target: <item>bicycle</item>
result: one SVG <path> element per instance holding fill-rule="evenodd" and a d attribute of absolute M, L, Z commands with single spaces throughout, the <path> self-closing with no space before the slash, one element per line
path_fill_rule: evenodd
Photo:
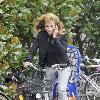
<path fill-rule="evenodd" d="M 94 71 L 94 73 L 92 72 L 94 74 L 90 74 L 89 76 L 84 74 L 84 72 L 81 72 L 80 76 L 82 80 L 83 78 L 83 81 L 79 82 L 82 83 L 81 85 L 80 83 L 81 87 L 83 83 L 82 82 L 84 81 L 84 85 L 83 92 L 82 92 L 80 97 L 81 99 L 79 100 L 99 100 L 100 98 L 100 94 L 99 96 L 100 92 L 100 72 Z M 100 67 L 100 65 L 87 65 L 89 70 L 92 66 L 93 71 L 94 69 L 93 68 L 97 69 L 95 68 Z M 86 66 L 85 64 L 84 66 Z"/>
<path fill-rule="evenodd" d="M 69 55 L 70 63 L 72 65 L 70 65 L 73 70 L 72 71 L 70 79 L 70 82 L 72 84 L 69 84 L 70 89 L 69 87 L 70 96 L 70 98 L 73 94 L 74 91 L 75 93 L 76 99 L 78 97 L 78 93 L 76 93 L 77 89 L 78 88 L 74 87 L 76 89 L 72 91 L 70 91 L 72 89 L 71 86 L 76 85 L 76 82 L 72 82 L 74 81 L 75 78 L 76 80 L 78 79 L 79 75 L 80 63 L 80 59 L 78 59 L 80 56 L 78 49 L 75 47 L 73 49 L 73 46 L 68 46 L 67 49 L 68 53 L 67 54 Z M 60 64 L 58 64 L 57 66 L 56 64 L 56 68 L 58 65 L 60 66 Z M 53 100 L 55 95 L 53 95 L 53 99 L 51 100 Z M 71 82 L 75 83 L 73 85 Z M 52 92 L 55 94 L 57 93 Z M 76 73 L 77 71 L 77 75 Z M 74 67 L 73 68 L 73 66 L 74 66 Z M 78 66 L 78 67 L 77 68 L 77 66 Z M 76 75 L 75 76 L 75 74 L 76 74 Z M 35 81 L 35 80 L 34 79 L 34 81 Z M 59 84 L 59 83 L 58 82 L 58 84 Z M 54 85 L 54 87 L 55 87 L 55 86 Z M 67 89 L 67 86 L 66 87 Z M 54 89 L 54 91 L 55 91 L 55 90 Z M 76 77 L 77 77 L 77 78 L 76 78 Z"/>
<path fill-rule="evenodd" d="M 11 100 L 7 95 L 1 92 L 0 93 L 0 100 Z"/>
<path fill-rule="evenodd" d="M 69 94 L 69 97 L 71 97 L 75 96 L 75 98 L 78 98 L 77 84 L 78 83 L 76 83 L 78 79 L 79 75 L 80 67 L 80 61 L 81 63 L 80 59 L 80 55 L 78 49 L 74 46 L 68 46 L 67 49 L 68 53 L 67 53 L 69 57 L 70 61 L 70 64 L 72 65 L 70 65 L 72 69 L 71 77 L 70 78 L 70 82 L 68 88 L 69 86 L 68 90 Z M 65 66 L 62 64 L 56 64 L 58 65 L 53 65 L 52 68 L 57 69 L 57 70 L 60 69 L 61 66 Z M 55 85 L 56 87 L 56 83 L 54 86 L 55 90 L 54 88 L 53 94 L 53 99 L 52 100 L 56 99 L 55 98 L 55 96 L 57 96 L 55 92 L 54 94 L 54 91 L 56 92 L 58 91 L 55 91 L 56 90 Z M 73 86 L 74 89 L 72 89 Z M 56 68 L 53 67 L 55 66 Z M 66 88 L 67 90 L 67 85 Z M 76 82 L 74 82 L 75 80 Z M 58 82 L 57 84 L 59 84 Z M 74 96 L 73 94 L 74 92 Z M 66 64 L 65 65 L 66 67 Z"/>
<path fill-rule="evenodd" d="M 70 63 L 72 65 L 70 65 L 72 69 L 72 73 L 69 81 L 69 86 L 70 87 L 66 86 L 66 90 L 68 91 L 68 96 L 71 97 L 75 96 L 75 99 L 77 100 L 81 99 L 79 100 L 90 100 L 88 99 L 87 98 L 88 94 L 87 95 L 87 91 L 84 90 L 84 87 L 88 88 L 87 87 L 87 85 L 84 86 L 81 92 L 80 89 L 80 84 L 78 87 L 77 83 L 79 80 L 80 78 L 82 81 L 82 77 L 84 82 L 85 80 L 85 83 L 84 84 L 88 82 L 90 84 L 93 86 L 94 90 L 96 89 L 99 94 L 100 92 L 100 88 L 97 84 L 97 83 L 92 80 L 91 79 L 90 77 L 86 75 L 80 70 L 80 66 L 81 58 L 80 54 L 78 50 L 75 46 L 68 46 L 67 49 L 68 53 L 67 53 L 69 57 Z M 50 96 L 49 95 L 52 89 L 53 89 L 52 85 L 54 80 L 54 78 L 51 79 L 53 80 L 48 79 L 48 82 L 51 84 L 45 84 L 47 82 L 46 77 L 44 81 L 41 80 L 41 78 L 35 76 L 38 72 L 39 70 L 40 72 L 40 68 L 38 71 L 35 66 L 35 69 L 34 66 L 32 66 L 35 71 L 36 71 L 35 74 L 34 76 L 33 74 L 33 78 L 31 77 L 30 79 L 29 77 L 25 80 L 28 80 L 26 87 L 26 90 L 24 91 L 28 91 L 30 94 L 28 95 L 36 93 L 40 93 L 41 97 L 40 95 L 40 99 L 39 97 L 38 100 L 50 100 Z M 65 65 L 55 64 L 57 65 L 53 65 L 51 69 L 53 68 L 59 70 L 57 69 L 61 69 L 59 68 Z M 32 86 L 38 85 L 40 85 L 36 87 L 38 88 L 37 89 Z M 45 90 L 47 86 L 48 87 L 48 91 L 45 91 Z M 57 97 L 57 89 L 55 95 L 56 94 Z M 44 84 L 46 86 L 45 88 L 44 88 Z M 29 100 L 28 98 L 25 100 Z M 26 82 L 24 85 L 25 87 Z M 46 71 L 45 69 L 44 73 Z M 54 99 L 55 98 L 51 99 L 54 100 Z M 43 88 L 44 90 L 43 92 Z M 80 96 L 81 94 L 81 98 Z M 84 99 L 85 97 L 86 99 Z M 53 67 L 54 66 L 56 67 Z M 38 78 L 40 79 L 37 79 Z M 39 81 L 40 80 L 42 81 Z M 55 88 L 56 89 L 58 88 Z"/>

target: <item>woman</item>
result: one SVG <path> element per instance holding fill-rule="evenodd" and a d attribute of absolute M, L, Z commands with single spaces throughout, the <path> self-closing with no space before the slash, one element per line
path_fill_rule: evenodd
<path fill-rule="evenodd" d="M 58 16 L 55 15 L 51 13 L 47 13 L 47 14 L 42 15 L 36 25 L 36 29 L 38 32 L 37 38 L 34 42 L 30 53 L 27 60 L 31 62 L 33 57 L 36 53 L 39 48 L 39 64 L 41 68 L 42 68 L 46 67 L 44 68 L 50 67 L 55 64 L 66 63 L 69 65 L 69 61 L 67 56 L 66 54 L 67 42 L 66 37 L 65 30 L 62 23 L 59 19 Z M 69 100 L 66 98 L 68 98 L 66 93 L 66 89 L 68 81 L 70 74 L 70 69 L 71 68 L 67 67 L 61 71 L 58 72 L 58 83 L 59 81 L 58 88 L 58 94 L 59 100 Z M 28 63 L 24 63 L 24 66 L 26 67 L 30 64 Z"/>

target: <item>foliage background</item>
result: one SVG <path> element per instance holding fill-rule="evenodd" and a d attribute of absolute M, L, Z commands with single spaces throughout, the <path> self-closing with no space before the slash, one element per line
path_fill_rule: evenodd
<path fill-rule="evenodd" d="M 91 58 L 100 58 L 100 10 L 100 1 L 98 0 L 0 0 L 0 80 L 2 81 L 7 74 L 7 72 L 12 72 L 13 69 L 18 69 L 23 68 L 22 65 L 23 60 L 24 60 L 28 53 L 29 49 L 37 34 L 35 31 L 34 27 L 35 23 L 36 22 L 38 17 L 45 13 L 50 12 L 51 12 L 57 15 L 63 22 L 68 35 L 68 42 L 69 44 L 73 43 L 73 38 L 74 40 L 74 45 L 78 46 L 82 55 L 86 55 L 90 57 Z M 76 35 L 71 35 L 74 33 Z"/>

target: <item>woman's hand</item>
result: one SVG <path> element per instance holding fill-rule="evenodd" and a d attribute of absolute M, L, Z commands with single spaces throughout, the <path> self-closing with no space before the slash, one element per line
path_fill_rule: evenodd
<path fill-rule="evenodd" d="M 58 26 L 56 24 L 55 29 L 53 33 L 53 38 L 56 38 L 58 35 L 59 30 L 58 32 Z"/>
<path fill-rule="evenodd" d="M 25 68 L 31 67 L 34 68 L 35 70 L 39 70 L 30 62 L 23 62 L 24 69 Z"/>
<path fill-rule="evenodd" d="M 29 66 L 33 64 L 30 62 L 23 62 L 23 63 L 24 68 L 31 67 Z"/>

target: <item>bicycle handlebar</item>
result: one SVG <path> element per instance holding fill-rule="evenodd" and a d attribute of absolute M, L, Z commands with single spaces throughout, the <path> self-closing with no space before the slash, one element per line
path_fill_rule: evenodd
<path fill-rule="evenodd" d="M 55 64 L 51 66 L 51 68 L 58 69 L 66 68 L 67 64 Z"/>
<path fill-rule="evenodd" d="M 67 64 L 55 64 L 50 67 L 51 68 L 60 70 L 61 69 L 62 69 L 66 68 Z M 31 67 L 38 71 L 46 71 L 46 69 L 41 69 L 37 68 L 32 64 L 30 64 L 29 67 Z"/>

